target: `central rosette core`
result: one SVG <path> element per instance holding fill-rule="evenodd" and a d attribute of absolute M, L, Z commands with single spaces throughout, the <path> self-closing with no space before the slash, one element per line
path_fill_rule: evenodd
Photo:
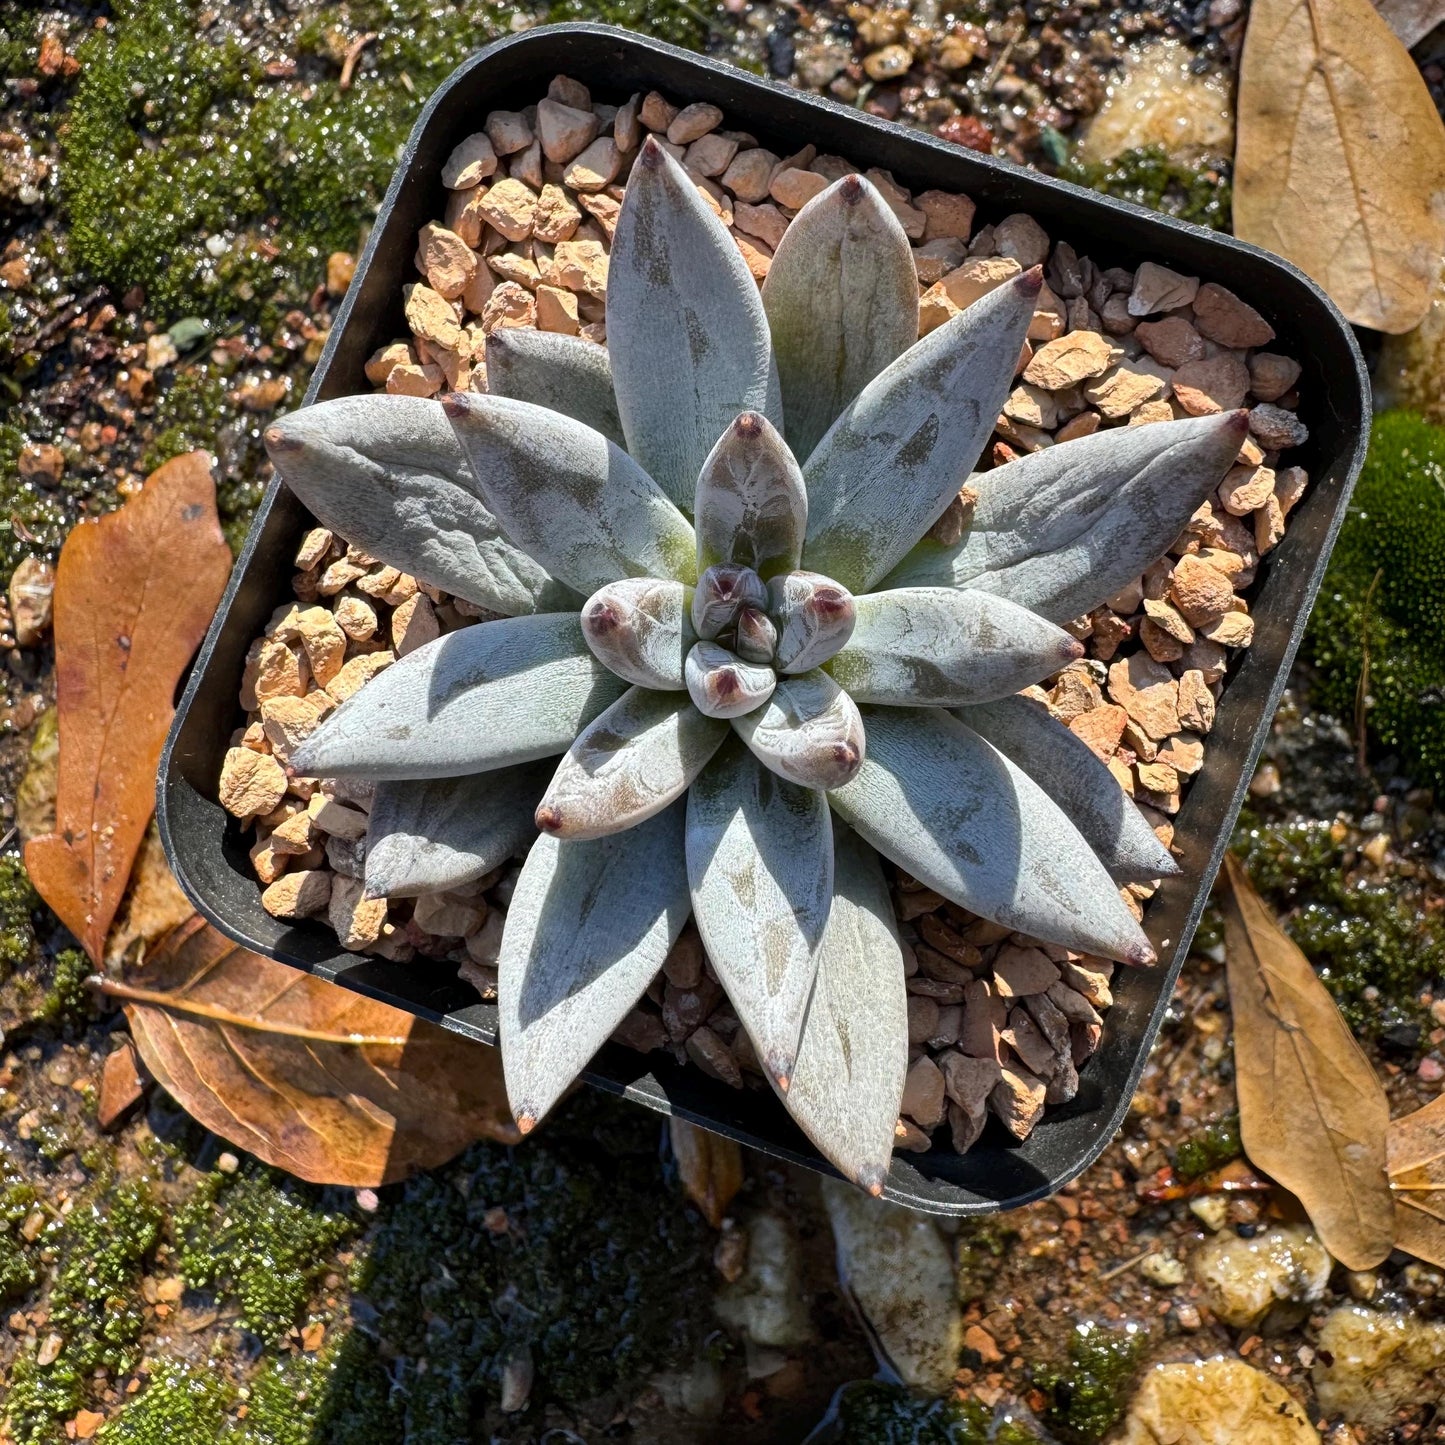
<path fill-rule="evenodd" d="M 849 590 L 823 575 L 801 571 L 785 572 L 765 583 L 753 569 L 733 562 L 707 567 L 693 592 L 689 616 L 697 639 L 687 651 L 684 672 L 687 689 L 698 711 L 715 718 L 739 717 L 758 709 L 772 697 L 780 675 L 803 674 L 819 666 L 843 647 L 854 629 L 855 605 Z"/>

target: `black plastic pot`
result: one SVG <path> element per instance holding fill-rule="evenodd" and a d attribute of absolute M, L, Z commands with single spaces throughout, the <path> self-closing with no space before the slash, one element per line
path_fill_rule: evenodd
<path fill-rule="evenodd" d="M 1163 961 L 1154 970 L 1120 972 L 1101 1048 L 1085 1069 L 1074 1102 L 1051 1111 L 1027 1141 L 1017 1145 L 995 1124 L 965 1157 L 946 1151 L 895 1157 L 886 1196 L 939 1214 L 970 1215 L 1011 1207 L 1048 1195 L 1091 1163 L 1116 1131 L 1133 1094 L 1205 902 L 1295 653 L 1365 449 L 1369 383 L 1354 336 L 1333 306 L 1300 271 L 1255 248 L 881 121 L 646 38 L 602 26 L 568 25 L 534 30 L 493 45 L 465 62 L 434 95 L 414 129 L 305 400 L 309 402 L 370 390 L 362 366 L 374 348 L 405 332 L 401 287 L 413 277 L 414 234 L 444 209 L 441 166 L 454 145 L 496 108 L 519 109 L 539 98 L 555 73 L 574 75 L 611 102 L 654 88 L 679 101 L 710 101 L 780 155 L 812 142 L 863 167 L 882 166 L 909 188 L 963 191 L 977 202 L 981 224 L 1021 210 L 1101 264 L 1135 266 L 1147 258 L 1226 285 L 1271 319 L 1281 351 L 1303 362 L 1301 415 L 1311 435 L 1297 457 L 1313 479 L 1281 545 L 1263 562 L 1252 599 L 1256 640 L 1230 672 L 1202 769 L 1175 822 L 1182 877 L 1166 882 L 1147 910 L 1146 927 Z M 497 1038 L 497 1013 L 442 965 L 390 962 L 343 952 L 325 926 L 279 922 L 264 912 L 240 830 L 216 802 L 221 760 L 239 718 L 237 694 L 245 650 L 288 587 L 297 540 L 314 520 L 278 481 L 269 489 L 185 691 L 161 764 L 158 807 L 162 837 L 175 874 L 200 911 L 238 943 L 365 993 L 491 1045 Z M 769 1091 L 735 1091 L 688 1065 L 610 1045 L 593 1062 L 586 1079 L 662 1113 L 674 1113 L 773 1156 L 831 1173 Z"/>

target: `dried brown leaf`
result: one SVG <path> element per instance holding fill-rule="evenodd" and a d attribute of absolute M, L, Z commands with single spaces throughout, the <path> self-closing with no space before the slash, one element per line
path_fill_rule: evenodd
<path fill-rule="evenodd" d="M 1438 25 L 1445 21 L 1445 4 L 1440 0 L 1374 0 L 1375 7 L 1396 35 L 1406 47 L 1412 47 Z"/>
<path fill-rule="evenodd" d="M 1228 886 L 1220 895 L 1225 918 L 1228 983 L 1234 1021 L 1236 1076 L 1242 1144 L 1252 1164 L 1298 1196 L 1326 1249 L 1350 1269 L 1370 1269 L 1390 1253 L 1394 1230 L 1391 1195 L 1385 1170 L 1388 1105 L 1383 1087 L 1315 971 L 1254 890 L 1241 863 L 1227 853 L 1225 863 Z"/>
<path fill-rule="evenodd" d="M 1352 322 L 1389 332 L 1405 332 L 1422 320 L 1445 241 L 1445 130 L 1415 63 L 1369 0 L 1253 0 L 1240 69 L 1234 191 L 1235 233 L 1288 258 L 1320 283 Z"/>
<path fill-rule="evenodd" d="M 742 1152 L 736 1142 L 694 1125 L 675 1115 L 669 1119 L 671 1143 L 681 1179 L 690 1197 L 713 1228 L 720 1228 L 732 1200 L 743 1182 Z"/>
<path fill-rule="evenodd" d="M 1390 1124 L 1388 1138 L 1388 1165 L 1391 1187 L 1394 1192 L 1395 1246 L 1429 1263 L 1445 1268 L 1445 1094 L 1426 1106 Z"/>
<path fill-rule="evenodd" d="M 198 451 L 169 461 L 148 478 L 143 490 L 116 512 L 74 528 L 61 550 L 54 600 L 59 756 L 55 832 L 29 840 L 23 857 L 36 889 L 97 963 L 153 811 L 156 766 L 173 712 L 175 686 L 206 630 L 226 582 L 232 560 L 219 528 L 208 456 Z"/>
<path fill-rule="evenodd" d="M 104 991 L 123 1000 L 131 1031 L 145 1064 L 176 1101 L 207 1128 L 262 1159 L 311 1182 L 374 1187 L 441 1164 L 481 1137 L 514 1144 L 520 1138 L 507 1109 L 499 1053 L 355 992 L 248 952 L 195 916 L 160 942 L 136 983 L 103 982 Z"/>

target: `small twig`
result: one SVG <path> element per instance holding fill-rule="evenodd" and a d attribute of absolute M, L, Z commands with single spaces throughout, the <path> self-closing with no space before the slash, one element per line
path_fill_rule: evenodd
<path fill-rule="evenodd" d="M 12 824 L 0 839 L 0 852 L 2 852 L 7 848 L 17 832 L 17 825 Z"/>
<path fill-rule="evenodd" d="M 1392 1191 L 1401 1192 L 1421 1192 L 1426 1193 L 1445 1192 L 1445 1184 L 1435 1183 L 1408 1184 L 1391 1181 L 1389 1186 Z"/>
<path fill-rule="evenodd" d="M 104 995 L 127 1001 L 146 1004 L 242 1028 L 318 1042 L 360 1046 L 403 1046 L 409 1041 L 403 1036 L 375 1036 L 360 1034 L 338 1034 L 277 1021 L 267 1021 L 244 1015 L 207 1003 L 183 998 L 171 993 L 139 987 L 93 974 L 85 980 L 86 986 Z"/>
<path fill-rule="evenodd" d="M 377 32 L 367 32 L 353 40 L 345 53 L 338 88 L 343 91 L 349 89 L 355 67 L 366 47 L 379 38 Z"/>
<path fill-rule="evenodd" d="M 1374 595 L 1383 573 L 1383 568 L 1377 570 L 1367 591 L 1363 605 L 1361 623 L 1361 646 L 1362 656 L 1361 671 L 1356 693 L 1355 705 L 1356 757 L 1357 769 L 1362 775 L 1367 774 L 1367 704 L 1371 667 L 1370 642 L 1370 610 Z"/>
<path fill-rule="evenodd" d="M 1098 1276 L 1099 1283 L 1107 1282 L 1123 1274 L 1136 1266 L 1151 1254 L 1155 1252 L 1153 1248 L 1150 1248 Z"/>
<path fill-rule="evenodd" d="M 109 288 L 103 284 L 96 287 L 83 298 L 77 301 L 73 296 L 58 303 L 60 308 L 35 332 L 28 336 L 16 339 L 11 345 L 11 354 L 20 355 L 37 349 L 53 335 L 67 326 L 79 316 L 109 294 Z"/>

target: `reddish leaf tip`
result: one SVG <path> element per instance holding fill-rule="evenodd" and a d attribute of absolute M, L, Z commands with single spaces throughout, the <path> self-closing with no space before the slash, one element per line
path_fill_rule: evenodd
<path fill-rule="evenodd" d="M 657 169 L 661 167 L 664 161 L 665 153 L 654 135 L 649 135 L 641 148 L 639 163 L 649 169 Z"/>
<path fill-rule="evenodd" d="M 439 399 L 443 409 L 447 416 L 453 419 L 458 419 L 468 414 L 470 409 L 469 401 L 463 393 L 452 392 L 444 395 Z"/>
<path fill-rule="evenodd" d="M 879 1165 L 869 1165 L 858 1172 L 857 1183 L 870 1195 L 876 1198 L 882 1195 L 885 1182 L 885 1172 Z"/>
<path fill-rule="evenodd" d="M 587 630 L 596 635 L 606 635 L 616 630 L 621 625 L 621 615 L 614 603 L 606 599 L 597 599 L 588 605 L 584 620 Z"/>
<path fill-rule="evenodd" d="M 1041 265 L 1036 265 L 1023 272 L 1013 283 L 1019 295 L 1026 297 L 1033 297 L 1038 295 L 1043 285 L 1043 269 Z"/>
<path fill-rule="evenodd" d="M 762 434 L 762 422 L 757 413 L 750 411 L 745 411 L 738 416 L 734 424 L 734 432 L 740 437 L 753 440 Z"/>
<path fill-rule="evenodd" d="M 1084 656 L 1086 650 L 1083 643 L 1070 636 L 1061 641 L 1059 647 L 1059 655 L 1066 662 L 1074 661 Z"/>
<path fill-rule="evenodd" d="M 849 174 L 842 178 L 838 192 L 841 199 L 846 205 L 854 205 L 861 201 L 865 193 L 865 183 L 861 177 L 855 174 Z"/>
<path fill-rule="evenodd" d="M 263 439 L 268 452 L 273 455 L 277 452 L 290 452 L 300 450 L 303 444 L 300 439 L 287 432 L 282 426 L 273 425 L 264 430 Z"/>
<path fill-rule="evenodd" d="M 1131 945 L 1125 950 L 1124 962 L 1130 966 L 1139 967 L 1147 967 L 1157 962 L 1157 955 L 1154 949 L 1148 943 Z"/>
<path fill-rule="evenodd" d="M 544 804 L 538 806 L 534 816 L 534 820 L 539 830 L 553 836 L 559 835 L 564 827 L 564 816 L 561 809 L 554 804 Z"/>
<path fill-rule="evenodd" d="M 516 1125 L 519 1133 L 524 1136 L 530 1133 L 536 1125 L 537 1119 L 527 1112 L 520 1112 L 515 1115 Z"/>

